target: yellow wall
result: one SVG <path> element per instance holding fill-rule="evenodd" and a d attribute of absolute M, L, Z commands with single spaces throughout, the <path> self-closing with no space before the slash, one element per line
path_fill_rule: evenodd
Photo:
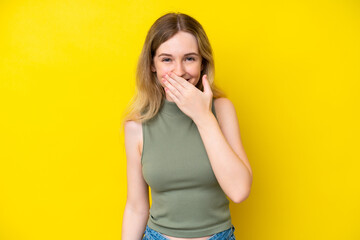
<path fill-rule="evenodd" d="M 2 0 L 0 4 L 0 130 L 1 141 L 0 162 L 0 240 L 120 239 L 122 217 L 126 194 L 126 164 L 123 136 L 119 131 L 122 112 L 134 92 L 134 74 L 136 62 L 147 31 L 155 19 L 169 11 L 178 11 L 190 14 L 203 24 L 213 46 L 216 66 L 216 81 L 236 106 L 243 142 L 254 173 L 253 187 L 250 197 L 240 204 L 230 204 L 237 239 L 293 240 L 298 239 L 360 239 L 359 119 L 360 41 L 360 2 L 348 0 L 245 1 L 129 1 L 74 0 L 68 1 L 19 1 Z"/>

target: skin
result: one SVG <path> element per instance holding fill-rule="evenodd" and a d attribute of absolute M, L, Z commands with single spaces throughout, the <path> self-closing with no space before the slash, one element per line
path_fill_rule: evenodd
<path fill-rule="evenodd" d="M 158 80 L 162 80 L 166 78 L 166 74 L 170 74 L 172 72 L 180 77 L 184 79 L 193 85 L 196 85 L 198 82 L 200 77 L 200 73 L 203 67 L 202 64 L 202 58 L 198 51 L 198 47 L 196 39 L 192 34 L 185 32 L 180 31 L 171 38 L 166 41 L 159 46 L 155 53 L 153 60 L 152 71 L 156 73 Z M 166 93 L 166 100 L 173 101 L 171 97 Z M 164 82 L 160 81 L 161 84 L 164 88 L 165 86 Z"/>
<path fill-rule="evenodd" d="M 184 113 L 193 119 L 204 114 L 211 109 L 212 92 L 207 88 L 205 92 L 203 93 L 198 89 L 195 86 L 200 79 L 202 67 L 202 58 L 199 53 L 196 38 L 191 34 L 186 32 L 180 31 L 171 38 L 160 45 L 155 54 L 153 61 L 152 71 L 157 73 L 157 79 L 161 81 L 161 85 L 165 88 L 166 96 L 167 100 L 175 102 Z M 198 110 L 202 111 L 200 115 Z M 207 78 L 205 74 L 203 78 Z"/>
<path fill-rule="evenodd" d="M 195 87 L 200 78 L 201 66 L 201 57 L 196 58 L 194 54 L 189 56 L 189 53 L 198 53 L 198 46 L 194 36 L 185 32 L 179 32 L 167 41 L 160 45 L 155 54 L 152 69 L 157 74 L 157 78 L 165 89 L 167 100 L 175 102 L 180 109 L 193 120 L 197 126 L 215 175 L 223 191 L 233 202 L 238 203 L 243 201 L 249 196 L 252 183 L 252 171 L 241 141 L 237 115 L 234 106 L 230 100 L 226 98 L 215 99 L 214 104 L 217 120 L 211 110 L 212 91 L 205 74 L 202 79 L 204 87 L 203 92 Z M 125 124 L 125 144 L 127 160 L 128 195 L 124 214 L 122 240 L 141 239 L 146 226 L 149 208 L 149 197 L 148 186 L 143 178 L 141 169 L 142 139 L 142 124 L 134 121 L 130 121 Z M 176 240 L 205 240 L 212 236 L 197 238 L 178 238 L 164 235 L 167 239 Z"/>

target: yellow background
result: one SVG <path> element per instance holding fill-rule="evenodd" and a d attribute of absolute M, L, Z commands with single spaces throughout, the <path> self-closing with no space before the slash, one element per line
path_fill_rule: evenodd
<path fill-rule="evenodd" d="M 123 138 L 120 125 L 122 112 L 133 94 L 135 85 L 134 76 L 136 63 L 148 29 L 157 18 L 169 11 L 180 11 L 195 17 L 204 26 L 214 50 L 217 83 L 233 102 L 237 110 L 243 143 L 254 173 L 253 185 L 250 197 L 240 204 L 230 204 L 237 239 L 297 240 L 308 239 L 360 239 L 360 164 L 359 151 L 360 3 L 354 0 L 238 1 L 124 1 L 79 0 L 57 1 L 18 1 L 2 0 L 0 4 L 0 130 L 1 137 L 0 166 L 0 240 L 120 239 L 122 218 L 126 197 L 126 162 Z"/>

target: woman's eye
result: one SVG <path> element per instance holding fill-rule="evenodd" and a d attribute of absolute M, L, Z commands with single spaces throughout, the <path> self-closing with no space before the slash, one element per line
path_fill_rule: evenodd
<path fill-rule="evenodd" d="M 193 57 L 187 57 L 186 60 L 191 61 L 195 61 L 195 58 Z"/>
<path fill-rule="evenodd" d="M 169 58 L 164 58 L 163 57 L 162 62 L 168 62 L 172 60 Z"/>

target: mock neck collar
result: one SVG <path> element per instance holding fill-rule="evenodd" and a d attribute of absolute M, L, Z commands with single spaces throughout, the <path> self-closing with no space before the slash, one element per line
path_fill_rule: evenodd
<path fill-rule="evenodd" d="M 176 117 L 187 116 L 186 114 L 182 112 L 180 108 L 179 108 L 175 102 L 170 101 L 165 98 L 164 97 L 163 102 L 161 109 L 161 112 L 171 117 Z"/>

